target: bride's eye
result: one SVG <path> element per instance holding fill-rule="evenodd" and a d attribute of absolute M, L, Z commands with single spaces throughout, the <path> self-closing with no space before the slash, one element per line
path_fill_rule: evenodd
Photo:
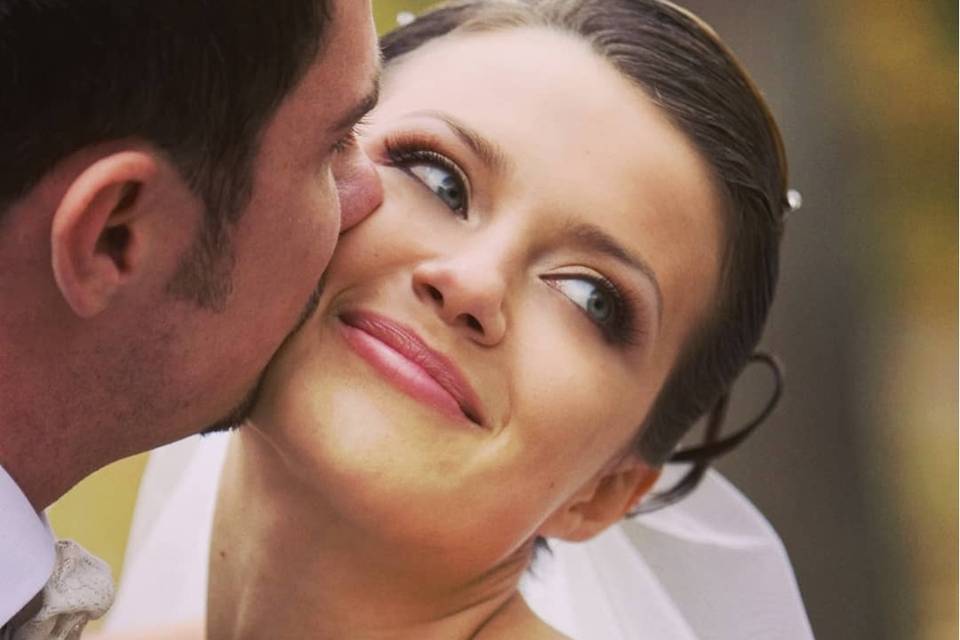
<path fill-rule="evenodd" d="M 423 182 L 425 186 L 436 194 L 438 198 L 452 210 L 456 212 L 466 212 L 466 194 L 461 181 L 457 175 L 443 167 L 423 162 L 418 163 L 414 162 L 407 166 L 408 171 Z"/>
<path fill-rule="evenodd" d="M 564 274 L 544 278 L 547 284 L 561 292 L 583 312 L 601 331 L 605 339 L 617 344 L 630 342 L 634 331 L 631 305 L 612 282 L 603 277 L 583 274 Z"/>
<path fill-rule="evenodd" d="M 392 165 L 402 169 L 415 178 L 437 197 L 444 205 L 459 217 L 466 219 L 469 206 L 469 189 L 466 177 L 456 164 L 444 155 L 423 147 L 421 142 L 389 141 L 385 143 L 387 154 Z"/>

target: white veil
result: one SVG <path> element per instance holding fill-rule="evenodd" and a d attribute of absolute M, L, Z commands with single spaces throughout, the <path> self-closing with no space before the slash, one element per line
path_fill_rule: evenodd
<path fill-rule="evenodd" d="M 710 471 L 698 489 L 681 502 L 613 528 L 587 543 L 550 542 L 554 553 L 540 556 L 521 587 L 530 606 L 553 626 L 577 640 L 747 640 L 751 639 L 806 640 L 813 637 L 789 561 L 777 534 L 749 501 L 717 473 Z M 204 618 L 207 558 L 217 480 L 225 456 L 227 436 L 192 437 L 152 452 L 143 478 L 126 555 L 125 568 L 116 600 L 104 626 L 107 631 L 149 630 Z M 665 473 L 664 484 L 677 476 Z"/>

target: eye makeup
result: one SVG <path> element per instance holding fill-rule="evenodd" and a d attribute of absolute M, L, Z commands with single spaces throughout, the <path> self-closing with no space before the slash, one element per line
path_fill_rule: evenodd
<path fill-rule="evenodd" d="M 618 285 L 611 279 L 592 270 L 571 269 L 541 276 L 541 280 L 567 298 L 591 325 L 605 343 L 612 346 L 626 348 L 639 344 L 646 334 L 644 318 L 646 314 L 644 301 L 631 288 Z M 385 134 L 381 141 L 382 149 L 381 162 L 404 171 L 434 195 L 446 207 L 463 220 L 468 218 L 471 199 L 470 182 L 465 173 L 445 149 L 445 145 L 438 135 L 427 131 L 403 129 Z"/>
<path fill-rule="evenodd" d="M 541 277 L 548 285 L 564 294 L 598 330 L 606 342 L 611 345 L 628 347 L 638 345 L 644 336 L 642 316 L 643 302 L 636 299 L 629 287 L 621 287 L 605 276 L 592 272 L 568 271 L 548 275 Z"/>
<path fill-rule="evenodd" d="M 395 134 L 385 138 L 383 143 L 388 165 L 403 169 L 419 181 L 435 195 L 460 218 L 466 219 L 469 213 L 470 195 L 469 181 L 461 168 L 444 153 L 438 150 L 438 146 L 432 136 L 408 132 Z M 444 172 L 448 178 L 440 180 L 435 184 L 429 184 L 439 179 Z M 424 167 L 427 171 L 417 170 Z"/>

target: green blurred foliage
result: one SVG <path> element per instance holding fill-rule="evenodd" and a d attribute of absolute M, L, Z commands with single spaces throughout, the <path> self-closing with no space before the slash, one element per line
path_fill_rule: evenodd
<path fill-rule="evenodd" d="M 940 27 L 944 36 L 944 42 L 947 55 L 955 55 L 958 47 L 958 2 L 955 0 L 936 0 L 932 3 L 934 13 L 938 18 L 936 22 Z"/>
<path fill-rule="evenodd" d="M 375 0 L 373 4 L 374 10 L 374 15 L 378 31 L 381 35 L 393 29 L 397 24 L 397 16 L 400 12 L 407 11 L 415 13 L 421 12 L 432 5 L 437 4 L 436 0 Z"/>
<path fill-rule="evenodd" d="M 942 0 L 926 3 L 851 0 L 821 4 L 831 38 L 845 66 L 834 71 L 842 78 L 851 115 L 849 129 L 860 147 L 851 177 L 858 182 L 862 251 L 867 274 L 859 284 L 869 291 L 867 314 L 873 314 L 874 336 L 864 342 L 863 369 L 877 380 L 868 449 L 863 455 L 867 472 L 877 477 L 870 498 L 901 533 L 890 550 L 906 565 L 905 583 L 886 584 L 892 598 L 905 607 L 896 637 L 937 640 L 957 636 L 957 441 L 958 203 L 957 161 L 958 127 L 957 1 Z"/>

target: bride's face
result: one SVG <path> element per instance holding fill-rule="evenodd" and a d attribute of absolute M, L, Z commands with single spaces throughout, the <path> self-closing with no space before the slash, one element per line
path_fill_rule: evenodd
<path fill-rule="evenodd" d="M 253 422 L 318 496 L 317 501 L 364 535 L 427 552 L 417 558 L 484 566 L 515 549 L 621 457 L 652 404 L 692 327 L 704 316 L 717 286 L 721 237 L 720 207 L 703 161 L 646 96 L 575 39 L 545 31 L 519 30 L 444 39 L 424 47 L 388 71 L 381 101 L 361 142 L 379 167 L 386 195 L 381 209 L 341 238 L 317 313 L 285 347 L 270 370 Z"/>

